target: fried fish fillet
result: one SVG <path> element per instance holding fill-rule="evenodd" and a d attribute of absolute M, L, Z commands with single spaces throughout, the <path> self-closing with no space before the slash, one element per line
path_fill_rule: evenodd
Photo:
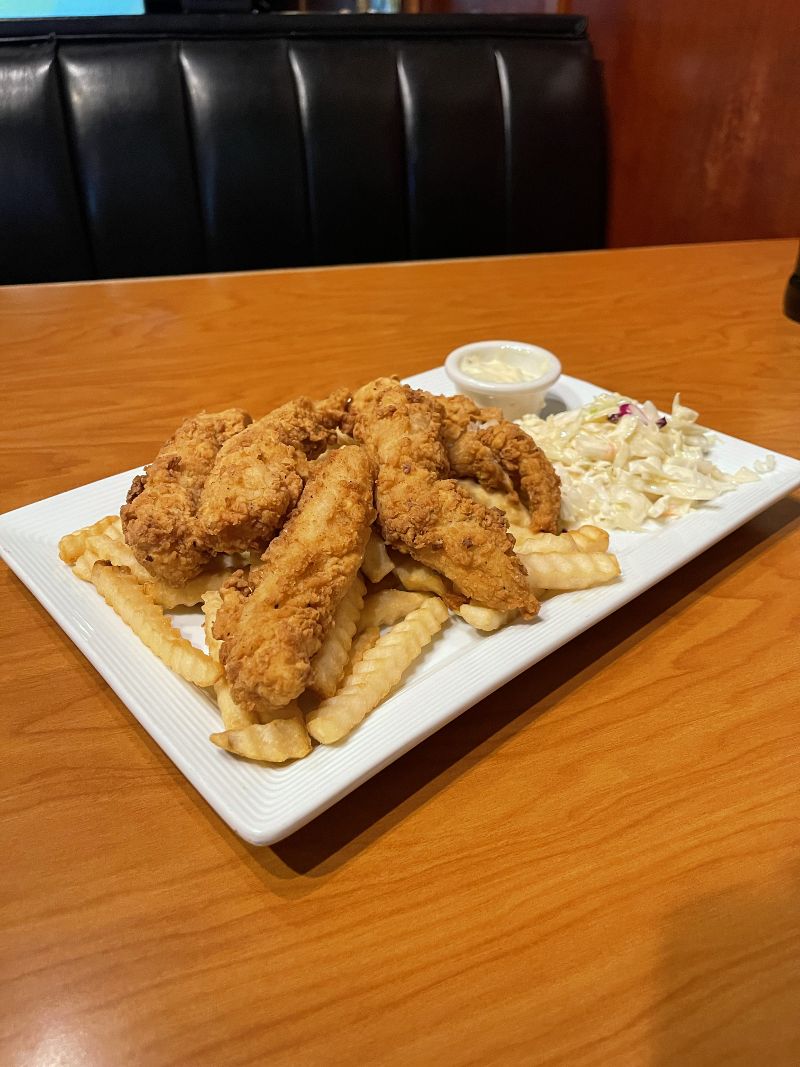
<path fill-rule="evenodd" d="M 343 389 L 317 404 L 308 397 L 301 397 L 274 410 L 222 447 L 203 487 L 198 512 L 208 545 L 217 553 L 231 553 L 264 548 L 297 502 L 309 473 L 309 461 L 336 442 L 336 430 L 342 419 L 349 392 Z"/>
<path fill-rule="evenodd" d="M 468 397 L 459 394 L 450 397 L 440 396 L 434 397 L 442 409 L 442 439 L 446 448 L 452 475 L 458 478 L 476 478 L 486 489 L 503 491 L 516 503 L 518 498 L 509 474 L 503 468 L 499 460 L 474 432 L 488 420 L 500 421 L 504 416 L 499 408 L 478 408 Z"/>
<path fill-rule="evenodd" d="M 461 595 L 496 610 L 519 610 L 526 618 L 536 614 L 539 605 L 528 585 L 526 572 L 517 558 L 502 514 L 471 499 L 449 476 L 450 467 L 442 435 L 443 411 L 432 395 L 412 389 L 386 377 L 370 383 L 356 393 L 350 406 L 350 420 L 355 438 L 367 447 L 377 467 L 376 503 L 382 532 L 388 544 L 445 575 Z"/>
<path fill-rule="evenodd" d="M 263 554 L 263 563 L 248 575 L 238 570 L 221 588 L 222 603 L 214 623 L 213 635 L 221 641 L 220 658 L 237 704 L 252 709 L 262 701 L 272 707 L 283 707 L 302 692 L 309 678 L 311 660 L 320 647 L 332 623 L 334 613 L 361 564 L 375 514 L 373 506 L 373 467 L 366 449 L 353 445 L 330 451 L 313 464 L 296 510 Z"/>
<path fill-rule="evenodd" d="M 516 425 L 506 420 L 497 408 L 480 408 L 465 396 L 443 397 L 436 398 L 443 410 L 443 433 L 452 472 L 456 477 L 472 477 L 488 490 L 499 490 L 505 493 L 513 503 L 520 501 L 530 511 L 530 531 L 558 532 L 561 501 L 560 481 L 551 463 L 529 435 Z"/>
<path fill-rule="evenodd" d="M 202 413 L 185 420 L 159 451 L 154 461 L 146 467 L 145 474 L 135 477 L 120 513 L 125 539 L 140 562 L 155 576 L 176 585 L 184 584 L 199 573 L 210 559 L 211 554 L 197 519 L 197 507 L 203 486 L 222 446 L 244 430 L 251 422 L 250 415 L 238 408 L 216 413 Z"/>

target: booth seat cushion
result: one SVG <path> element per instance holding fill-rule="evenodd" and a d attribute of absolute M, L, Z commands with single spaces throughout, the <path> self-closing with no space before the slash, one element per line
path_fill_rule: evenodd
<path fill-rule="evenodd" d="M 591 248 L 603 245 L 605 221 L 605 133 L 601 85 L 583 19 L 572 17 L 281 16 L 104 19 L 0 23 L 0 283 L 82 279 Z"/>

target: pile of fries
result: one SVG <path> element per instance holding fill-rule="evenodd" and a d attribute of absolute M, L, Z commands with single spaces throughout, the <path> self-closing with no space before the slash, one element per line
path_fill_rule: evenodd
<path fill-rule="evenodd" d="M 448 591 L 441 575 L 426 566 L 389 549 L 373 530 L 358 575 L 337 609 L 332 628 L 312 662 L 308 689 L 288 707 L 250 712 L 236 705 L 220 664 L 218 640 L 213 635 L 214 618 L 221 601 L 219 587 L 237 567 L 261 565 L 258 558 L 229 559 L 180 587 L 157 580 L 140 564 L 124 540 L 119 516 L 108 516 L 61 539 L 58 553 L 80 579 L 90 582 L 144 644 L 181 678 L 214 693 L 224 728 L 210 739 L 228 753 L 273 764 L 302 757 L 311 752 L 312 740 L 328 745 L 342 740 L 399 685 L 405 673 L 449 620 Z M 564 534 L 532 533 L 524 527 L 525 516 L 514 511 L 498 493 L 488 493 L 475 483 L 461 483 L 482 502 L 505 510 L 519 556 L 538 595 L 592 587 L 615 578 L 620 572 L 617 558 L 608 552 L 608 533 L 590 525 Z M 195 647 L 175 628 L 167 612 L 177 607 L 202 605 L 208 654 Z M 468 624 L 484 632 L 494 631 L 514 620 L 516 614 L 465 603 L 452 609 Z"/>

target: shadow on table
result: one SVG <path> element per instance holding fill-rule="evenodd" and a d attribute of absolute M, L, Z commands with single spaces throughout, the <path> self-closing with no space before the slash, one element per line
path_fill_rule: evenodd
<path fill-rule="evenodd" d="M 183 802 L 211 825 L 215 833 L 278 895 L 301 896 L 313 891 L 315 880 L 337 870 L 502 744 L 503 730 L 513 723 L 515 730 L 523 729 L 637 643 L 712 590 L 722 580 L 759 555 L 770 542 L 776 543 L 800 525 L 800 500 L 791 497 L 782 500 L 644 594 L 575 639 L 466 712 L 288 838 L 267 849 L 252 846 L 238 839 L 181 774 L 144 730 L 135 732 L 139 741 L 173 778 Z M 62 630 L 52 628 L 78 666 L 102 689 L 106 686 Z M 44 608 L 24 589 L 33 609 L 49 620 Z M 655 1063 L 668 1063 L 670 1046 L 665 1023 L 664 1056 Z M 696 921 L 688 914 L 678 921 L 687 927 Z M 684 935 L 676 932 L 676 945 Z M 124 706 L 114 697 L 124 715 Z M 696 919 L 700 928 L 706 920 Z"/>
<path fill-rule="evenodd" d="M 303 828 L 268 850 L 244 845 L 257 865 L 273 876 L 293 879 L 297 874 L 318 877 L 335 870 L 495 748 L 503 728 L 515 721 L 519 729 L 536 720 L 567 694 L 604 669 L 606 664 L 712 589 L 725 576 L 735 572 L 770 541 L 784 537 L 800 520 L 800 500 L 785 498 L 666 579 L 578 637 L 454 720 Z"/>
<path fill-rule="evenodd" d="M 784 1067 L 797 1064 L 800 1050 L 800 979 L 797 968 L 797 935 L 800 928 L 800 869 L 795 870 L 794 884 L 763 878 L 757 887 L 735 887 L 691 901 L 668 919 L 660 964 L 656 976 L 659 1001 L 653 1013 L 653 1025 L 649 1041 L 651 1067 L 698 1067 L 713 1064 L 765 1065 Z M 755 853 L 748 859 L 756 873 L 762 857 Z"/>

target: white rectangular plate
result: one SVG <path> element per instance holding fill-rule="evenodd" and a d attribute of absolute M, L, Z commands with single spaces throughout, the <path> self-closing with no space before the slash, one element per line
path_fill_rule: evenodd
<path fill-rule="evenodd" d="M 284 838 L 478 701 L 683 565 L 800 484 L 800 461 L 779 454 L 775 470 L 672 523 L 640 533 L 612 534 L 612 548 L 619 556 L 623 577 L 611 585 L 559 596 L 544 603 L 538 620 L 512 625 L 494 634 L 482 636 L 454 617 L 396 693 L 375 710 L 348 738 L 336 746 L 315 748 L 307 758 L 287 766 L 271 767 L 240 760 L 211 745 L 207 736 L 221 727 L 214 703 L 203 691 L 177 677 L 140 643 L 89 584 L 78 581 L 56 553 L 59 537 L 120 509 L 134 472 L 127 472 L 30 505 L 0 517 L 0 554 L 101 674 L 142 725 L 214 809 L 244 839 L 263 846 Z M 763 449 L 720 433 L 712 458 L 723 469 L 733 471 L 764 456 Z M 577 407 L 604 390 L 589 383 L 563 375 L 550 394 L 569 408 Z M 415 386 L 446 394 L 455 392 L 441 367 L 408 380 Z M 184 634 L 203 647 L 199 610 L 174 615 Z"/>

